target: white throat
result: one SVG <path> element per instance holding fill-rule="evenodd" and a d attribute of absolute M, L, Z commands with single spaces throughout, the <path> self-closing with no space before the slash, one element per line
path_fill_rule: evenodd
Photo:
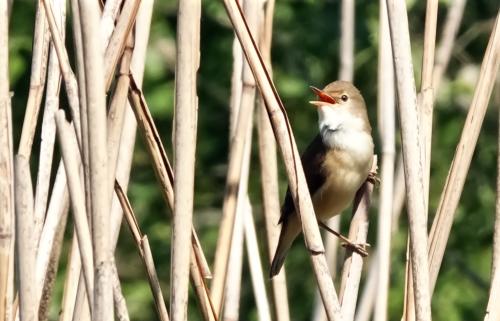
<path fill-rule="evenodd" d="M 336 106 L 326 105 L 318 108 L 319 122 L 319 129 L 324 144 L 330 148 L 342 150 L 354 153 L 361 157 L 370 155 L 373 151 L 373 141 L 370 133 L 366 131 L 365 120 L 360 117 L 349 112 L 349 108 L 345 104 L 342 106 Z"/>

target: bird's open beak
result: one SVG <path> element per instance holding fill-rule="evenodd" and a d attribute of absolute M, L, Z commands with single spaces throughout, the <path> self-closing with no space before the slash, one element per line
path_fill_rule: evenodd
<path fill-rule="evenodd" d="M 311 104 L 317 107 L 324 106 L 324 105 L 333 104 L 331 105 L 337 104 L 337 103 L 336 99 L 325 92 L 313 86 L 310 86 L 310 88 L 317 96 L 319 100 L 320 101 L 310 101 Z"/>

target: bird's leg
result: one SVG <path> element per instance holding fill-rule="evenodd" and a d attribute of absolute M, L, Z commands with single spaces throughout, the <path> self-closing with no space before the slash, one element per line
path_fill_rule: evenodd
<path fill-rule="evenodd" d="M 332 229 L 324 223 L 322 221 L 318 221 L 318 224 L 327 231 L 331 233 L 336 236 L 344 242 L 342 246 L 351 250 L 357 253 L 363 257 L 367 257 L 368 253 L 366 249 L 366 248 L 371 246 L 367 243 L 361 243 L 363 244 L 353 242 L 348 238 L 337 232 Z"/>

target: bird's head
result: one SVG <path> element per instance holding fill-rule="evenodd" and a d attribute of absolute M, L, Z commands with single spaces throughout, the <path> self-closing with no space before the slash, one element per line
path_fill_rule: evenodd
<path fill-rule="evenodd" d="M 341 132 L 352 131 L 366 131 L 370 133 L 371 129 L 367 114 L 365 102 L 360 92 L 352 83 L 345 81 L 335 81 L 326 86 L 323 90 L 314 87 L 310 87 L 316 95 L 319 100 L 309 102 L 317 108 L 319 117 L 319 125 L 320 133 L 324 136 L 331 136 Z"/>

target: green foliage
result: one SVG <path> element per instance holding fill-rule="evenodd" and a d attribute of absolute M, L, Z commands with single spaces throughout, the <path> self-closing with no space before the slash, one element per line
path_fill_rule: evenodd
<path fill-rule="evenodd" d="M 457 213 L 433 299 L 434 320 L 477 320 L 482 318 L 486 303 L 490 276 L 492 229 L 494 213 L 497 139 L 497 111 L 492 109 L 487 115 Z M 232 64 L 232 47 L 234 36 L 221 1 L 207 0 L 203 2 L 201 29 L 201 61 L 198 80 L 199 116 L 196 174 L 195 223 L 208 259 L 212 261 L 216 242 L 227 168 L 228 136 L 228 105 Z M 307 103 L 312 97 L 307 85 L 323 86 L 337 78 L 338 68 L 340 1 L 309 1 L 290 0 L 276 2 L 272 56 L 275 83 L 285 104 L 300 150 L 317 132 L 317 116 Z M 465 118 L 495 13 L 499 8 L 496 0 L 468 1 L 458 40 L 447 74 L 438 93 L 434 121 L 430 214 L 434 214 Z M 168 153 L 172 155 L 171 141 L 175 60 L 176 5 L 174 1 L 156 1 L 153 18 L 143 86 L 146 98 Z M 170 256 L 170 213 L 159 191 L 142 138 L 138 135 L 131 180 L 128 193 L 142 229 L 148 235 L 164 293 L 168 299 Z M 10 67 L 15 139 L 17 145 L 27 98 L 35 8 L 33 1 L 17 0 L 14 5 L 10 29 Z M 355 82 L 364 94 L 376 138 L 376 94 L 378 38 L 378 1 L 356 1 Z M 132 320 L 154 320 L 156 316 L 145 274 L 128 230 L 123 228 L 117 251 L 117 263 Z M 310 320 L 315 294 L 315 282 L 302 240 L 297 240 L 286 262 L 292 320 Z M 403 214 L 399 231 L 394 238 L 391 262 L 391 280 L 389 315 L 391 320 L 399 320 L 402 313 L 407 222 Z M 425 11 L 425 1 L 408 1 L 411 33 L 417 87 L 419 83 Z M 258 158 L 253 156 L 249 189 L 254 205 L 259 241 L 265 259 L 265 237 L 261 212 Z M 248 271 L 245 266 L 241 302 L 242 320 L 258 320 Z M 194 295 L 190 295 L 190 320 L 201 320 Z M 444 18 L 449 1 L 440 1 L 438 36 Z M 369 237 L 372 244 L 376 242 L 376 215 L 374 215 Z M 282 195 L 286 187 L 286 178 L 281 167 L 280 185 Z M 59 277 L 57 291 L 59 299 L 64 281 Z M 343 217 L 343 231 L 347 231 L 349 215 Z M 51 309 L 51 319 L 57 319 L 57 309 Z M 37 160 L 38 148 L 35 143 L 33 165 Z M 269 268 L 267 260 L 263 259 L 265 271 Z M 70 38 L 66 45 L 73 46 Z"/>

